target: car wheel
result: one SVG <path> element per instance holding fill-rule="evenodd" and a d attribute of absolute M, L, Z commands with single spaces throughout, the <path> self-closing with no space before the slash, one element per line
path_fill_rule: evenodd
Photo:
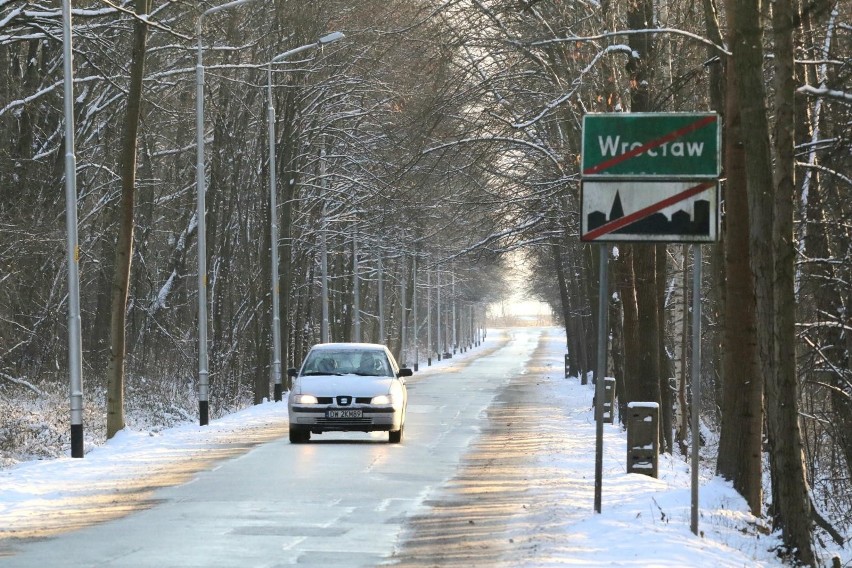
<path fill-rule="evenodd" d="M 400 443 L 402 440 L 404 427 L 402 425 L 399 430 L 395 431 L 389 431 L 389 443 L 396 444 Z"/>
<path fill-rule="evenodd" d="M 304 443 L 310 440 L 310 431 L 306 429 L 291 426 L 289 430 L 289 441 L 292 443 Z"/>

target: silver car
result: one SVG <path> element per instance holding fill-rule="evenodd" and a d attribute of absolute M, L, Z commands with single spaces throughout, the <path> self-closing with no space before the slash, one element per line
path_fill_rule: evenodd
<path fill-rule="evenodd" d="M 331 431 L 389 431 L 389 443 L 398 443 L 402 441 L 407 403 L 407 391 L 404 378 L 412 375 L 411 369 L 399 367 L 392 354 L 384 345 L 361 343 L 331 343 L 316 345 L 309 351 L 299 371 L 289 368 L 288 373 L 294 378 L 288 403 L 289 417 L 289 436 L 291 444 L 308 442 L 311 435 Z"/>

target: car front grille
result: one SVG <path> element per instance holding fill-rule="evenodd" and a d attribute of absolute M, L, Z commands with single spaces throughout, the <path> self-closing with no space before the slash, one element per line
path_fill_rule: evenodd
<path fill-rule="evenodd" d="M 352 402 L 359 404 L 368 404 L 372 401 L 372 397 L 354 397 Z M 318 397 L 318 404 L 322 404 L 329 405 L 333 404 L 335 397 Z"/>
<path fill-rule="evenodd" d="M 359 404 L 370 404 L 372 400 L 372 397 L 351 397 L 352 402 Z M 317 397 L 318 404 L 325 405 L 332 405 L 335 401 L 335 397 Z"/>

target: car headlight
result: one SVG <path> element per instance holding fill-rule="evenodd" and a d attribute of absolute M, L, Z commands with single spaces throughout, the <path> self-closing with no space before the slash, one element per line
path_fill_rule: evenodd
<path fill-rule="evenodd" d="M 371 398 L 371 404 L 376 405 L 389 405 L 393 404 L 393 399 L 392 395 L 381 395 Z"/>
<path fill-rule="evenodd" d="M 293 395 L 293 402 L 296 404 L 317 404 L 318 400 L 315 396 L 311 395 L 300 394 L 298 395 Z"/>

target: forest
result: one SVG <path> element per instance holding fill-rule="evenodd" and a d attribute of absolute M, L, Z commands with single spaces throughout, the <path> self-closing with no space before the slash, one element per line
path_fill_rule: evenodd
<path fill-rule="evenodd" d="M 599 246 L 608 254 L 608 375 L 616 377 L 618 405 L 644 400 L 660 402 L 662 450 L 687 455 L 690 414 L 699 413 L 718 471 L 782 534 L 791 562 L 818 566 L 822 542 L 847 542 L 852 534 L 852 315 L 852 136 L 852 2 L 836 0 L 630 0 L 402 0 L 74 1 L 71 6 L 72 77 L 65 72 L 63 9 L 54 2 L 0 0 L 0 239 L 0 467 L 69 452 L 69 373 L 80 364 L 86 444 L 99 444 L 126 426 L 155 429 L 197 418 L 200 385 L 208 388 L 211 419 L 277 395 L 278 377 L 319 340 L 386 342 L 404 364 L 414 365 L 474 344 L 486 322 L 486 307 L 510 294 L 507 273 L 529 273 L 529 294 L 549 304 L 567 335 L 566 353 L 572 374 L 585 380 L 595 369 L 599 314 Z M 581 133 L 584 115 L 603 112 L 716 112 L 721 125 L 720 240 L 708 243 L 581 243 Z M 701 405 L 690 405 L 690 293 L 694 258 L 701 259 Z M 68 340 L 80 328 L 81 362 Z M 79 291 L 69 285 L 70 265 L 79 271 Z M 66 111 L 66 80 L 74 83 Z M 76 228 L 65 220 L 74 205 Z"/>

